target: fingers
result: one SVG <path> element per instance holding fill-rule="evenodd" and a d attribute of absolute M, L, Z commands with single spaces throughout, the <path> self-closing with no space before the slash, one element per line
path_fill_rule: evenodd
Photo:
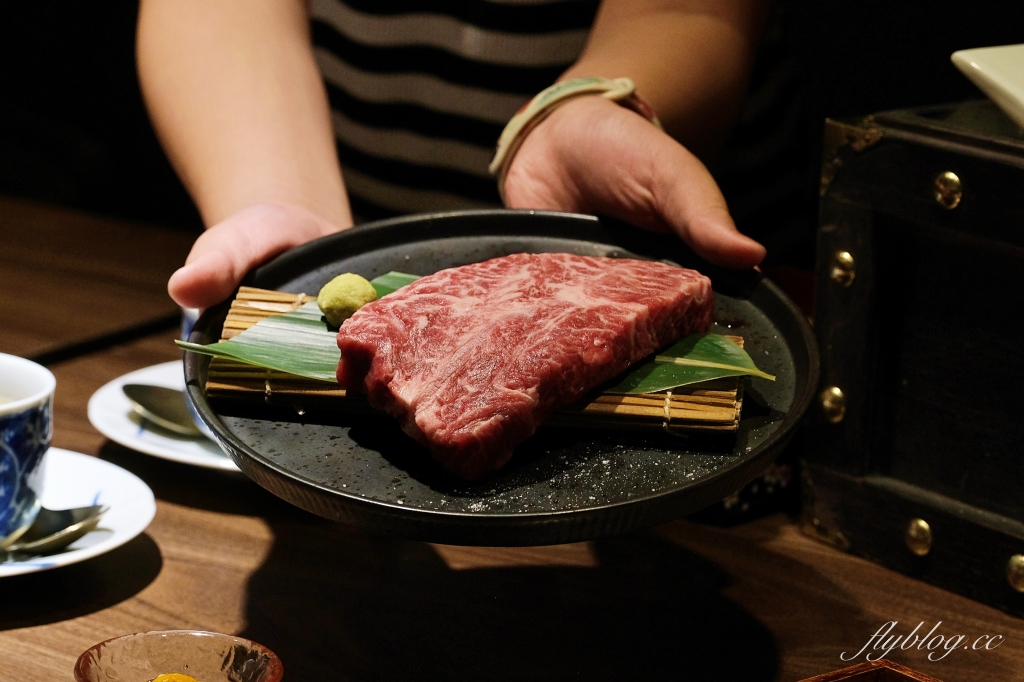
<path fill-rule="evenodd" d="M 215 251 L 203 254 L 175 272 L 168 281 L 168 293 L 181 307 L 205 309 L 212 306 L 227 298 L 234 289 L 233 265 L 229 256 L 223 252 Z"/>
<path fill-rule="evenodd" d="M 726 267 L 751 268 L 765 257 L 765 248 L 737 230 L 721 192 L 704 164 L 686 149 L 638 115 L 600 97 L 581 97 L 557 109 L 531 132 L 513 160 L 506 178 L 505 194 L 509 207 L 585 212 L 608 215 L 646 229 L 675 232 L 706 260 Z"/>
<path fill-rule="evenodd" d="M 701 257 L 717 265 L 740 269 L 752 268 L 763 260 L 767 252 L 761 244 L 739 232 L 729 213 L 726 202 L 717 185 L 703 163 L 679 144 L 665 149 L 666 163 L 655 163 L 651 182 L 653 203 L 668 227 L 682 237 Z"/>
<path fill-rule="evenodd" d="M 168 294 L 182 307 L 207 308 L 229 298 L 248 271 L 269 259 L 290 248 L 338 230 L 338 228 L 301 207 L 273 204 L 260 204 L 242 210 L 209 229 L 197 239 L 183 267 L 176 271 L 168 281 Z"/>
<path fill-rule="evenodd" d="M 759 264 L 766 255 L 766 248 L 756 241 L 744 235 L 737 230 L 727 211 L 719 212 L 710 211 L 680 224 L 676 231 L 680 233 L 695 252 L 708 261 L 721 266 L 738 269 L 749 269 Z"/>

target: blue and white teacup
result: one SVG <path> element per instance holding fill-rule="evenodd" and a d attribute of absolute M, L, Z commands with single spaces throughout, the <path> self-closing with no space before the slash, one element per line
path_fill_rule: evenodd
<path fill-rule="evenodd" d="M 13 355 L 0 354 L 0 547 L 14 542 L 31 524 L 39 511 L 42 488 L 44 455 L 49 447 L 52 436 L 52 401 L 56 382 L 52 373 L 40 365 Z"/>

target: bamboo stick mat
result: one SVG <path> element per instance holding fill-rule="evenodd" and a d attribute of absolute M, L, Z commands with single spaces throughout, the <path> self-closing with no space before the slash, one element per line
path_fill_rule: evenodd
<path fill-rule="evenodd" d="M 675 389 L 670 392 L 627 395 L 593 394 L 555 413 L 546 423 L 554 425 L 587 428 L 686 431 L 735 431 L 738 427 L 742 403 L 742 383 L 739 377 L 731 377 Z M 292 406 L 299 410 L 328 408 L 356 412 L 373 412 L 362 396 L 349 394 L 332 383 L 306 378 L 219 358 L 212 358 L 206 388 L 207 394 L 211 399 L 244 400 Z M 242 286 L 232 304 L 223 328 L 221 340 L 232 338 L 262 319 L 294 310 L 316 298 L 303 294 L 291 294 Z M 732 340 L 743 346 L 743 337 L 729 336 Z"/>

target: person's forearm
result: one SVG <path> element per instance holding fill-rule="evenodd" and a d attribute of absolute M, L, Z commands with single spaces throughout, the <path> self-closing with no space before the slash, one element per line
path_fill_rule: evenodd
<path fill-rule="evenodd" d="M 308 39 L 308 21 L 304 0 L 143 0 L 140 6 L 137 53 L 140 82 L 155 127 L 171 161 L 198 206 L 208 227 L 245 208 L 262 202 L 302 206 L 338 228 L 350 227 L 352 219 L 336 156 L 328 104 Z"/>
<path fill-rule="evenodd" d="M 605 0 L 599 12 L 586 48 L 578 61 L 562 76 L 561 80 L 587 76 L 628 77 L 636 82 L 638 94 L 650 104 L 668 132 L 701 158 L 705 158 L 719 146 L 736 116 L 744 95 L 760 32 L 767 9 L 765 0 Z"/>

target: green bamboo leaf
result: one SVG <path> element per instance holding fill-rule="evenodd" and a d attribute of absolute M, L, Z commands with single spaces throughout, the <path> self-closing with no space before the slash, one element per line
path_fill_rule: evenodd
<path fill-rule="evenodd" d="M 227 358 L 253 365 L 329 382 L 336 382 L 336 370 L 340 358 L 335 331 L 330 329 L 314 301 L 292 312 L 264 319 L 231 339 L 206 346 L 178 341 L 178 346 L 187 351 Z M 774 377 L 759 370 L 744 350 L 724 336 L 708 334 L 690 336 L 680 340 L 656 356 L 632 367 L 607 393 L 649 393 L 730 376 L 751 375 L 774 381 Z M 379 296 L 384 296 L 416 280 L 419 276 L 390 272 L 371 281 Z"/>
<path fill-rule="evenodd" d="M 329 328 L 316 303 L 311 302 L 292 312 L 263 319 L 230 340 L 207 345 L 176 341 L 179 347 L 187 351 L 235 360 L 252 365 L 285 372 L 299 376 L 336 383 L 336 371 L 341 356 L 337 344 L 337 332 Z M 371 280 L 379 299 L 421 277 L 393 271 Z"/>
<path fill-rule="evenodd" d="M 619 380 L 612 387 L 605 389 L 605 393 L 651 393 L 730 376 L 752 375 L 771 380 L 776 378 L 758 369 L 748 354 L 725 336 L 714 334 L 686 336 L 653 358 L 635 365 Z"/>
<path fill-rule="evenodd" d="M 413 275 L 392 271 L 371 280 L 371 283 L 376 291 L 379 298 L 391 293 L 417 280 L 420 276 Z"/>
<path fill-rule="evenodd" d="M 336 382 L 336 372 L 340 357 L 336 332 L 329 330 L 327 324 L 315 302 L 310 302 L 295 311 L 264 319 L 231 339 L 208 345 L 194 344 L 176 340 L 177 345 L 187 351 L 236 360 L 244 363 L 323 381 Z"/>

